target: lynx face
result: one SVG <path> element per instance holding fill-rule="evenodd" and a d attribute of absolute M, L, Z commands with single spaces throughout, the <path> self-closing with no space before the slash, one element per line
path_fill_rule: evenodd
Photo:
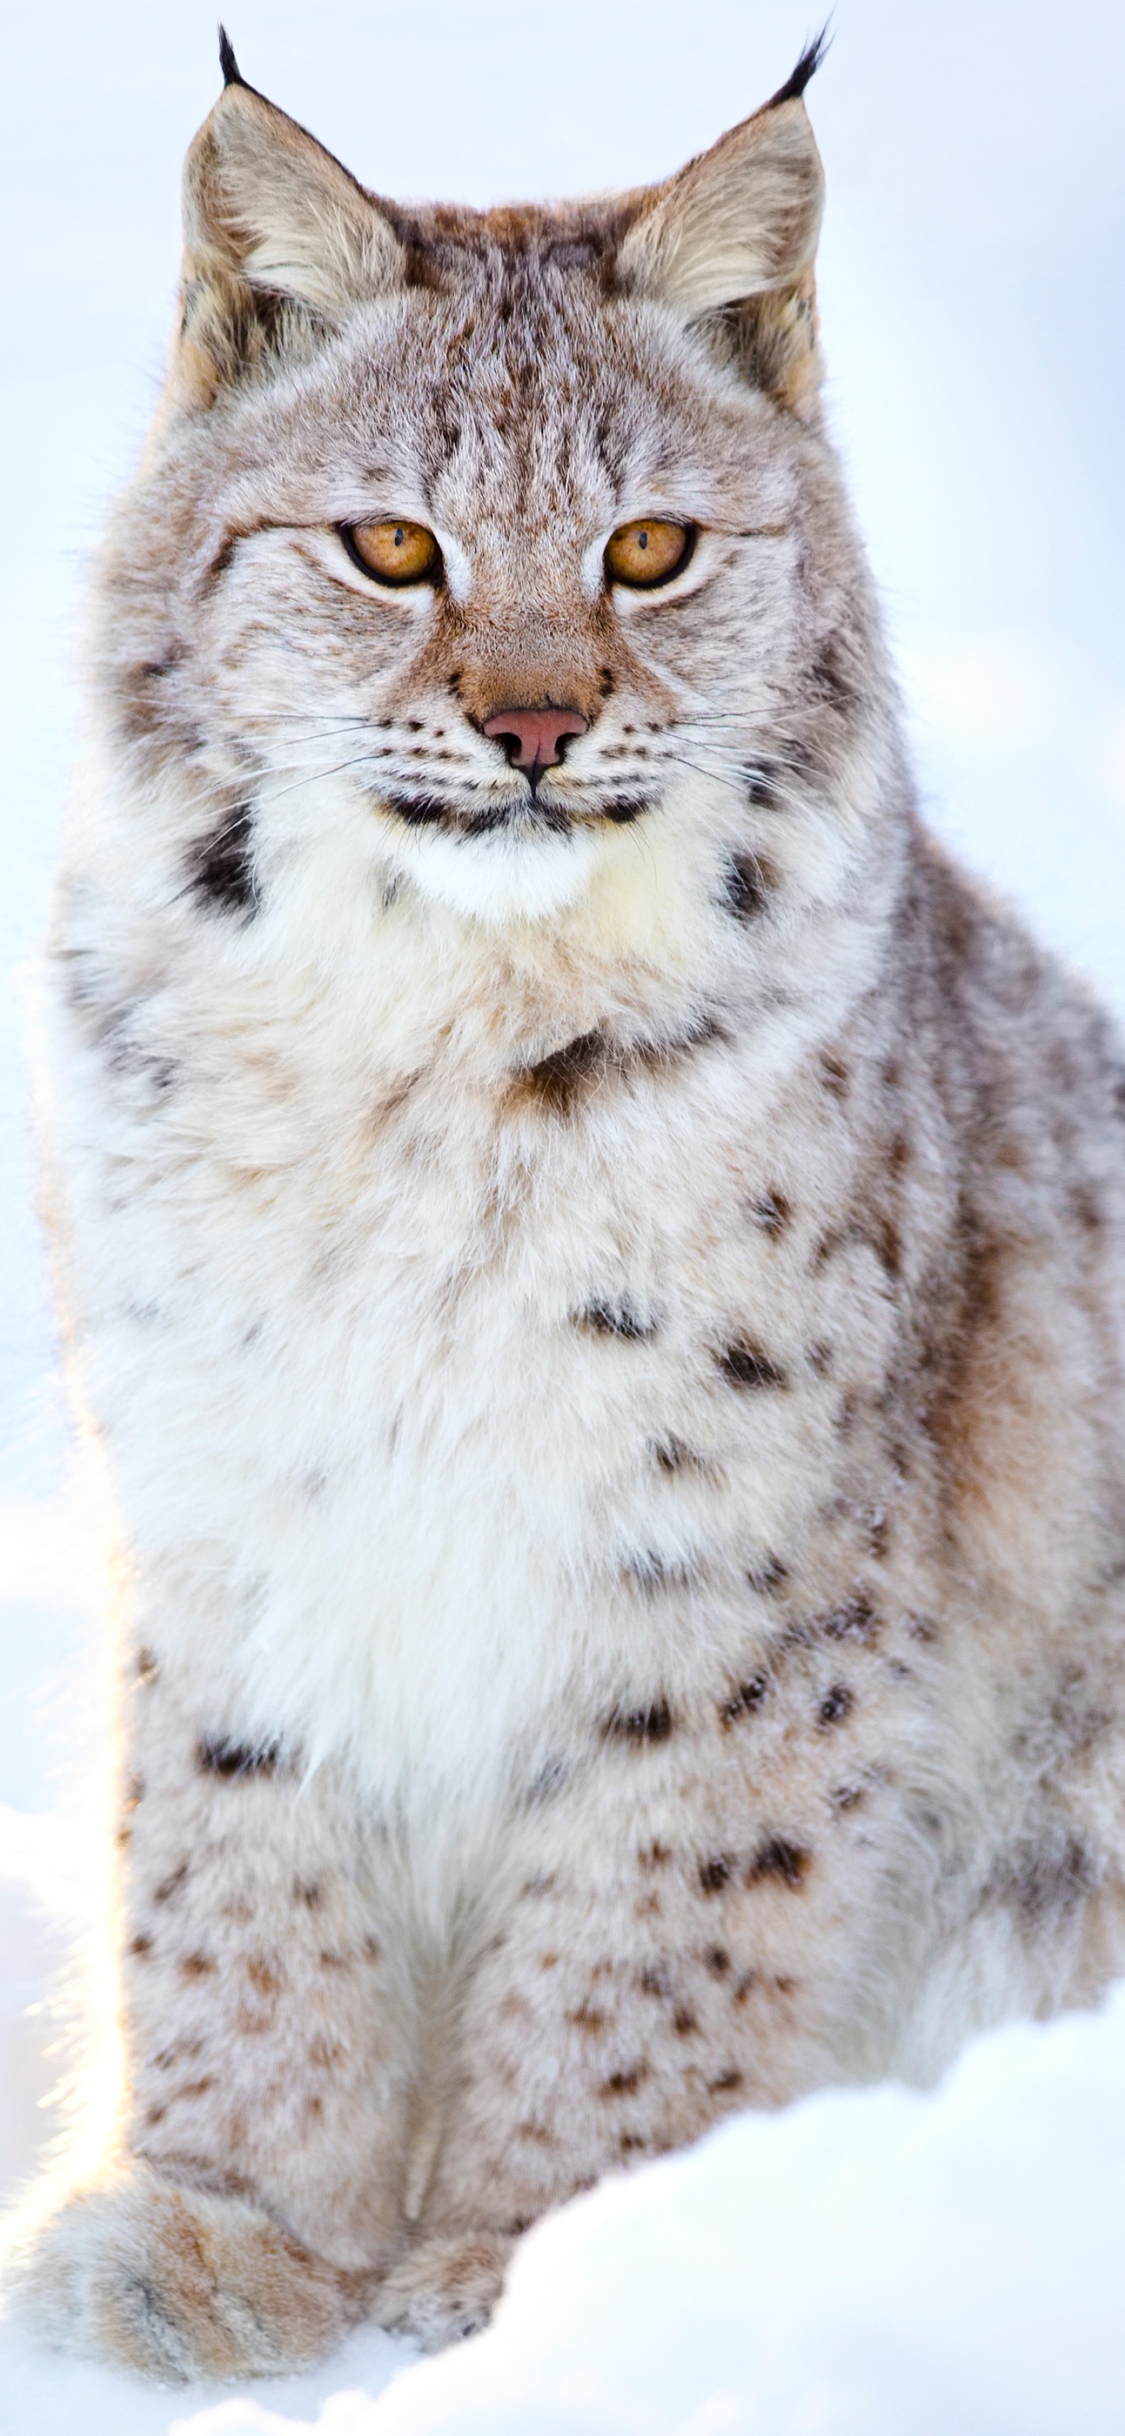
<path fill-rule="evenodd" d="M 771 751 L 787 760 L 787 715 L 803 702 L 835 537 L 815 416 L 810 260 L 819 212 L 819 167 L 799 92 L 783 97 L 667 188 L 602 207 L 409 215 L 368 198 L 313 141 L 247 87 L 232 81 L 189 158 L 185 326 L 145 518 L 133 493 L 125 625 L 145 630 L 116 679 L 143 756 L 181 764 L 186 742 L 223 836 L 253 834 L 258 851 L 302 852 L 320 777 L 342 778 L 350 878 L 376 865 L 489 920 L 546 914 L 575 898 L 611 831 L 645 820 L 687 773 L 740 790 Z"/>

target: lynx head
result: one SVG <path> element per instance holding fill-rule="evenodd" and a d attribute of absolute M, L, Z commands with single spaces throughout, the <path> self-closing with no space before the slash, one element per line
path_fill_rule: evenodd
<path fill-rule="evenodd" d="M 772 101 L 662 186 L 588 204 L 500 209 L 404 208 L 371 195 L 302 129 L 242 80 L 224 36 L 225 89 L 187 156 L 183 312 L 155 437 L 110 543 L 103 656 L 115 724 L 146 779 L 188 772 L 185 857 L 194 852 L 214 909 L 248 910 L 272 870 L 329 848 L 348 888 L 403 874 L 470 920 L 544 920 L 580 895 L 590 870 L 629 826 L 673 816 L 678 787 L 704 781 L 730 816 L 842 752 L 856 725 L 866 594 L 819 417 L 813 269 L 823 178 L 802 95 L 819 55 L 815 45 Z"/>

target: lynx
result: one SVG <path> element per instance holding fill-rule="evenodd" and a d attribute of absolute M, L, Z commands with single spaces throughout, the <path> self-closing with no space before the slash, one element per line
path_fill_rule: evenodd
<path fill-rule="evenodd" d="M 224 37 L 225 88 L 187 157 L 182 315 L 148 452 L 112 522 L 96 588 L 89 758 L 55 901 L 44 1185 L 76 1403 L 100 1447 L 120 1541 L 120 2104 L 112 2146 L 92 2179 L 33 2192 L 17 2222 L 9 2283 L 48 2341 L 170 2379 L 304 2364 L 364 2315 L 434 2345 L 484 2322 L 522 2229 L 598 2177 L 690 2141 L 729 2112 L 887 2073 L 932 2078 L 975 2026 L 1091 2001 L 1125 1959 L 1125 1059 L 1106 1018 L 919 826 L 877 605 L 823 417 L 813 268 L 823 181 L 804 100 L 816 45 L 771 102 L 659 187 L 563 207 L 405 208 L 375 196 L 242 78 Z"/>

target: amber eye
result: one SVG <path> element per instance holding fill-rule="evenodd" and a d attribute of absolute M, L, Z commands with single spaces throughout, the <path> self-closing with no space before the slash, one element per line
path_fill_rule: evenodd
<path fill-rule="evenodd" d="M 605 553 L 605 564 L 608 580 L 636 588 L 653 587 L 669 581 L 687 562 L 694 540 L 694 528 L 670 520 L 650 519 L 630 522 L 617 529 L 608 542 Z"/>
<path fill-rule="evenodd" d="M 341 527 L 341 534 L 351 557 L 364 571 L 383 583 L 394 586 L 436 581 L 441 569 L 441 554 L 433 532 L 416 523 L 402 520 L 387 520 L 378 522 Z"/>

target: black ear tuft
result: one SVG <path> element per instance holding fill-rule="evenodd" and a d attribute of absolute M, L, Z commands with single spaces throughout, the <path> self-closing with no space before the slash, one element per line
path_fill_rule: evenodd
<path fill-rule="evenodd" d="M 770 98 L 765 107 L 772 108 L 791 100 L 801 98 L 807 86 L 821 64 L 831 41 L 829 26 L 830 21 L 826 21 L 819 32 L 805 47 L 789 78 Z"/>
<path fill-rule="evenodd" d="M 244 84 L 231 42 L 224 26 L 220 23 L 218 28 L 220 64 L 224 80 L 224 87 Z"/>

